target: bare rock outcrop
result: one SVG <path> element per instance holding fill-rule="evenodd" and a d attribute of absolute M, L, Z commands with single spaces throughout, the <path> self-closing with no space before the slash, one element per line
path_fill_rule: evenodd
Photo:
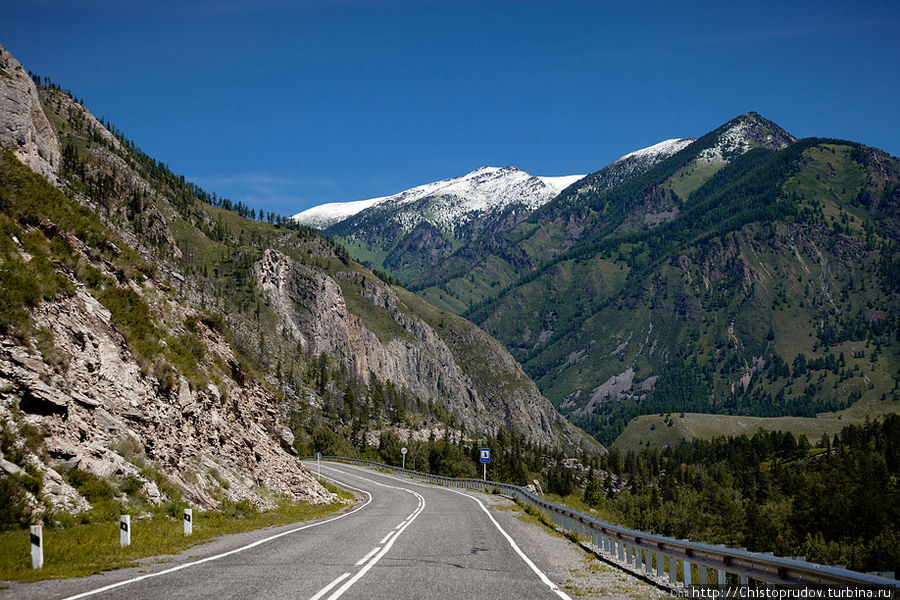
<path fill-rule="evenodd" d="M 43 177 L 52 183 L 56 184 L 61 162 L 61 152 L 57 138 L 42 108 L 34 82 L 19 62 L 0 45 L 0 112 L 3 116 L 0 132 L 0 146 L 10 149 L 17 158 Z"/>
<path fill-rule="evenodd" d="M 250 378 L 225 378 L 196 390 L 183 380 L 171 391 L 162 391 L 156 380 L 145 375 L 111 321 L 110 312 L 82 288 L 64 300 L 43 304 L 34 312 L 35 325 L 51 332 L 58 352 L 68 365 L 55 369 L 12 339 L 0 340 L 0 417 L 9 424 L 20 420 L 42 432 L 45 457 L 30 456 L 31 463 L 44 474 L 44 499 L 56 508 L 76 512 L 86 507 L 82 499 L 57 474 L 56 468 L 77 468 L 101 476 L 135 476 L 142 482 L 145 497 L 161 502 L 167 499 L 147 470 L 161 472 L 195 507 L 213 508 L 225 501 L 247 499 L 260 508 L 273 507 L 275 493 L 316 503 L 333 500 L 333 496 L 317 483 L 289 451 L 293 436 L 279 421 L 277 399 Z M 215 332 L 201 325 L 199 330 L 207 352 L 219 363 L 241 370 L 228 344 Z"/>
<path fill-rule="evenodd" d="M 367 328 L 363 320 L 349 310 L 340 285 L 322 269 L 297 263 L 283 253 L 269 249 L 254 267 L 255 282 L 266 295 L 281 320 L 279 333 L 298 343 L 308 355 L 329 354 L 366 382 L 373 373 L 379 380 L 392 382 L 396 387 L 407 389 L 421 399 L 440 402 L 457 415 L 468 431 L 494 433 L 502 425 L 534 442 L 553 447 L 566 445 L 578 447 L 587 443 L 583 435 L 560 416 L 540 393 L 518 364 L 498 342 L 474 326 L 452 315 L 446 315 L 455 322 L 440 334 L 424 320 L 413 313 L 390 287 L 358 274 L 343 272 L 336 276 L 360 277 L 362 299 L 392 320 L 387 332 L 376 333 Z"/>

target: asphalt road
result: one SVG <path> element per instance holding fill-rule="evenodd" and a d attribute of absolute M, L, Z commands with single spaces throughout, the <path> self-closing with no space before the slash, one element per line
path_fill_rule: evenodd
<path fill-rule="evenodd" d="M 367 600 L 384 598 L 439 599 L 557 599 L 570 597 L 557 586 L 564 570 L 551 548 L 541 544 L 514 524 L 514 520 L 485 507 L 488 496 L 416 483 L 352 466 L 322 463 L 322 475 L 356 489 L 364 499 L 352 511 L 313 522 L 243 534 L 194 548 L 169 562 L 78 579 L 18 585 L 0 594 L 23 599 L 64 598 L 95 598 L 99 600 L 257 598 L 303 600 Z"/>

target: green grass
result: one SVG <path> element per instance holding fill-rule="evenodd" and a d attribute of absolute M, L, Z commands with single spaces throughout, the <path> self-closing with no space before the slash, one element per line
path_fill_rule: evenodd
<path fill-rule="evenodd" d="M 900 400 L 886 401 L 864 399 L 841 411 L 821 414 L 814 418 L 798 417 L 761 417 L 691 413 L 685 413 L 683 418 L 677 413 L 668 415 L 673 427 L 667 427 L 666 418 L 657 414 L 641 416 L 631 421 L 614 442 L 614 446 L 622 450 L 637 449 L 649 443 L 658 447 L 679 444 L 682 440 L 709 439 L 719 436 L 753 435 L 759 429 L 767 431 L 789 431 L 796 435 L 805 435 L 814 444 L 825 432 L 831 437 L 849 425 L 863 425 L 867 419 L 872 420 L 889 413 L 900 413 Z"/>
<path fill-rule="evenodd" d="M 377 246 L 370 246 L 362 243 L 358 240 L 354 238 L 347 238 L 336 236 L 335 241 L 345 247 L 353 259 L 360 262 L 370 264 L 373 269 L 384 269 L 383 264 L 389 253 L 388 249 Z"/>
<path fill-rule="evenodd" d="M 517 518 L 522 522 L 542 527 L 551 535 L 555 537 L 565 538 L 566 536 L 556 529 L 555 525 L 547 514 L 530 505 L 516 501 L 515 504 L 504 506 L 493 506 L 492 509 L 518 513 Z"/>
<path fill-rule="evenodd" d="M 722 161 L 710 161 L 697 159 L 675 173 L 667 182 L 668 186 L 683 200 L 687 200 L 691 193 L 697 190 L 722 168 L 727 164 Z"/>
<path fill-rule="evenodd" d="M 126 548 L 119 546 L 119 527 L 117 521 L 77 524 L 59 528 L 45 526 L 43 530 L 44 544 L 44 568 L 36 570 L 31 568 L 29 549 L 29 530 L 6 531 L 0 534 L 0 580 L 12 580 L 28 582 L 54 578 L 78 577 L 136 565 L 139 559 L 175 553 L 223 535 L 320 518 L 347 505 L 340 501 L 329 504 L 316 505 L 284 502 L 272 511 L 256 512 L 243 502 L 220 511 L 194 512 L 193 536 L 184 536 L 182 520 L 158 513 L 147 519 L 132 518 L 132 545 Z M 353 497 L 341 490 L 340 495 L 345 498 Z"/>

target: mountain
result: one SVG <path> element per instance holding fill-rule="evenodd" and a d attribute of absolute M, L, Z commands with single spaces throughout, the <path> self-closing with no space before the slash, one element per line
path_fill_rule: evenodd
<path fill-rule="evenodd" d="M 502 168 L 484 166 L 462 176 L 418 186 L 394 195 L 366 200 L 324 204 L 308 209 L 293 216 L 294 221 L 320 229 L 325 229 L 378 206 L 380 216 L 395 220 L 406 233 L 422 221 L 428 221 L 438 228 L 451 230 L 486 213 L 500 211 L 512 204 L 522 204 L 532 210 L 546 202 L 583 176 L 540 177 L 531 175 L 513 166 Z"/>
<path fill-rule="evenodd" d="M 0 47 L 0 151 L 0 282 L 0 425 L 2 429 L 2 528 L 11 516 L 28 520 L 30 513 L 82 512 L 91 506 L 76 486 L 81 473 L 108 478 L 131 495 L 155 504 L 185 498 L 198 508 L 245 500 L 263 508 L 275 505 L 271 492 L 320 503 L 333 499 L 295 460 L 294 434 L 281 422 L 279 404 L 262 379 L 245 376 L 245 368 L 219 318 L 192 307 L 190 302 L 174 294 L 149 253 L 142 257 L 129 242 L 139 229 L 144 240 L 174 261 L 181 257 L 158 209 L 167 205 L 150 183 L 126 165 L 127 149 L 69 96 L 55 89 L 38 88 L 16 59 Z M 128 206 L 148 202 L 143 214 L 130 213 Z M 78 145 L 61 147 L 59 136 Z M 127 237 L 116 228 L 129 225 Z"/>
<path fill-rule="evenodd" d="M 379 265 L 437 307 L 468 317 L 502 342 L 560 411 L 609 445 L 636 416 L 643 415 L 628 434 L 629 444 L 673 437 L 652 432 L 675 425 L 668 413 L 690 413 L 678 419 L 679 433 L 715 435 L 703 414 L 732 415 L 740 422 L 813 434 L 835 431 L 839 419 L 859 420 L 899 409 L 893 377 L 899 366 L 896 337 L 898 204 L 900 176 L 897 159 L 878 150 L 843 140 L 796 139 L 774 123 L 751 111 L 698 138 L 673 139 L 627 155 L 572 184 L 552 200 L 453 244 L 441 232 L 426 228 L 406 232 L 387 226 L 389 219 L 371 209 L 326 230 L 360 257 L 373 256 Z M 401 240 L 388 254 L 378 254 L 380 247 Z M 370 245 L 368 232 L 380 229 L 382 236 Z"/>
<path fill-rule="evenodd" d="M 463 176 L 422 185 L 391 196 L 356 202 L 324 205 L 310 209 L 292 217 L 299 222 L 321 226 L 328 223 L 325 233 L 347 247 L 352 256 L 367 263 L 373 268 L 388 271 L 405 286 L 413 285 L 439 271 L 446 258 L 460 247 L 470 247 L 475 243 L 508 228 L 550 200 L 583 176 L 541 177 L 531 175 L 513 166 L 503 167 L 481 167 Z"/>
<path fill-rule="evenodd" d="M 609 167 L 587 177 L 536 212 L 505 237 L 500 255 L 508 266 L 506 279 L 488 280 L 490 274 L 502 272 L 487 258 L 468 277 L 447 281 L 422 294 L 429 298 L 472 298 L 473 280 L 483 301 L 465 314 L 503 342 L 561 412 L 610 444 L 635 415 L 685 412 L 765 416 L 805 416 L 857 406 L 870 416 L 898 410 L 895 384 L 890 376 L 898 367 L 897 326 L 897 224 L 900 176 L 897 158 L 852 142 L 818 139 L 797 140 L 759 115 L 748 112 L 704 136 L 642 173 L 606 186 Z"/>
<path fill-rule="evenodd" d="M 244 500 L 266 507 L 278 500 L 272 493 L 319 502 L 332 499 L 294 457 L 315 451 L 349 453 L 378 452 L 379 439 L 429 440 L 440 436 L 419 464 L 451 475 L 445 453 L 461 453 L 461 442 L 497 436 L 506 443 L 548 452 L 603 451 L 602 447 L 561 417 L 502 345 L 459 316 L 441 311 L 401 288 L 388 285 L 325 238 L 284 218 L 255 221 L 246 205 L 209 194 L 149 156 L 110 125 L 98 121 L 72 94 L 46 79 L 30 75 L 0 47 L 0 143 L 0 284 L 0 401 L 3 478 L 0 493 L 8 515 L 85 510 L 89 504 L 78 483 L 101 477 L 118 493 L 156 504 L 183 497 L 201 508 Z"/>

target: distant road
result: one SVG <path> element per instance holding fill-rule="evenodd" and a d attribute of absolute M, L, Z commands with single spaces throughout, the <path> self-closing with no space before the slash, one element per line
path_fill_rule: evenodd
<path fill-rule="evenodd" d="M 77 579 L 22 585 L 0 592 L 2 598 L 11 592 L 23 600 L 43 598 L 84 598 L 134 600 L 210 599 L 359 600 L 402 598 L 427 600 L 466 599 L 514 600 L 569 598 L 554 579 L 568 573 L 567 565 L 560 565 L 560 556 L 521 532 L 534 526 L 512 527 L 509 519 L 505 528 L 484 504 L 484 495 L 453 490 L 407 481 L 353 466 L 322 463 L 322 475 L 358 490 L 364 499 L 353 511 L 314 522 L 243 534 L 192 549 L 172 562 Z"/>

